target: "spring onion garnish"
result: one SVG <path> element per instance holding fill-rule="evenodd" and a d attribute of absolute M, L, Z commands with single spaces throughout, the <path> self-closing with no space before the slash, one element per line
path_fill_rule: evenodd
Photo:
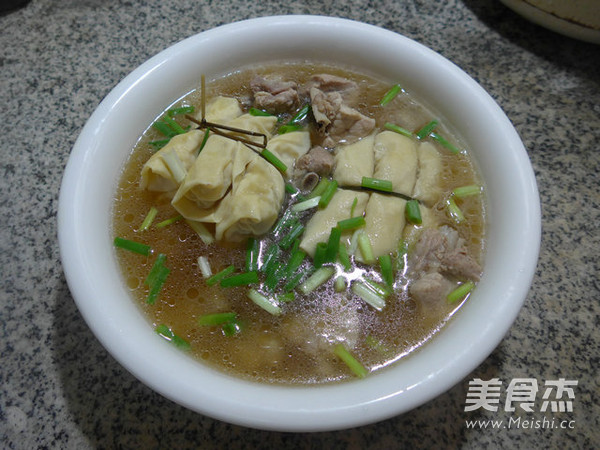
<path fill-rule="evenodd" d="M 231 321 L 223 324 L 222 329 L 223 332 L 225 336 L 230 337 L 240 332 L 242 328 L 241 327 L 240 323 L 236 321 Z"/>
<path fill-rule="evenodd" d="M 361 280 L 364 284 L 372 290 L 383 298 L 387 298 L 392 293 L 392 289 L 387 286 L 380 283 L 376 281 L 371 278 L 365 276 Z"/>
<path fill-rule="evenodd" d="M 392 192 L 392 182 L 388 180 L 384 180 L 368 177 L 362 177 L 361 187 L 385 192 Z"/>
<path fill-rule="evenodd" d="M 448 141 L 437 133 L 430 133 L 430 137 L 444 147 L 450 151 L 451 153 L 456 154 L 460 152 L 460 149 L 455 146 Z"/>
<path fill-rule="evenodd" d="M 293 250 L 289 259 L 288 263 L 286 267 L 286 277 L 291 276 L 300 266 L 306 257 L 306 253 L 302 250 L 298 248 L 298 249 Z"/>
<path fill-rule="evenodd" d="M 182 217 L 184 216 L 178 215 L 171 218 L 165 220 L 156 224 L 156 228 L 162 228 L 172 224 L 184 218 Z"/>
<path fill-rule="evenodd" d="M 258 240 L 253 237 L 249 237 L 247 241 L 246 256 L 246 270 L 249 272 L 258 270 L 258 264 L 260 248 L 260 244 Z"/>
<path fill-rule="evenodd" d="M 321 242 L 316 245 L 315 253 L 313 259 L 313 263 L 316 269 L 321 268 L 321 266 L 325 263 L 326 257 L 327 247 L 327 243 L 323 242 Z"/>
<path fill-rule="evenodd" d="M 275 236 L 286 230 L 295 223 L 296 219 L 294 212 L 290 209 L 287 209 L 273 229 L 272 232 Z"/>
<path fill-rule="evenodd" d="M 325 190 L 322 194 L 319 203 L 319 208 L 323 208 L 327 207 L 327 206 L 333 197 L 337 189 L 338 185 L 337 181 L 336 180 L 332 180 L 327 186 Z"/>
<path fill-rule="evenodd" d="M 342 231 L 339 227 L 333 227 L 331 230 L 325 251 L 325 262 L 329 263 L 330 262 L 334 262 L 336 261 L 340 244 L 340 240 Z"/>
<path fill-rule="evenodd" d="M 181 134 L 185 133 L 185 131 L 173 118 L 168 115 L 167 115 L 163 117 L 163 122 L 167 124 L 176 134 Z"/>
<path fill-rule="evenodd" d="M 186 219 L 186 223 L 195 231 L 203 242 L 203 243 L 207 245 L 212 244 L 215 240 L 213 236 L 203 223 Z"/>
<path fill-rule="evenodd" d="M 299 212 L 314 208 L 318 206 L 321 199 L 321 196 L 316 196 L 295 204 L 290 208 L 294 212 Z"/>
<path fill-rule="evenodd" d="M 270 151 L 268 149 L 264 148 L 260 153 L 261 156 L 270 163 L 281 172 L 284 173 L 287 171 L 287 166 L 274 154 Z"/>
<path fill-rule="evenodd" d="M 274 269 L 272 268 L 276 265 L 279 255 L 280 251 L 279 247 L 276 243 L 272 243 L 267 249 L 264 256 L 262 265 L 261 265 L 260 269 L 262 272 L 269 273 Z"/>
<path fill-rule="evenodd" d="M 291 229 L 287 235 L 283 237 L 279 243 L 279 245 L 282 249 L 286 249 L 290 247 L 293 243 L 304 231 L 305 227 L 298 221 Z"/>
<path fill-rule="evenodd" d="M 304 276 L 304 272 L 300 271 L 288 278 L 287 282 L 286 283 L 283 288 L 284 291 L 287 292 L 293 291 L 300 282 Z"/>
<path fill-rule="evenodd" d="M 281 308 L 276 304 L 275 304 L 268 298 L 256 290 L 254 289 L 250 289 L 247 294 L 247 295 L 255 304 L 263 309 L 273 315 L 281 315 Z"/>
<path fill-rule="evenodd" d="M 299 124 L 293 124 L 289 123 L 281 126 L 278 130 L 278 134 L 282 135 L 291 132 L 298 131 L 302 129 L 302 126 Z"/>
<path fill-rule="evenodd" d="M 272 116 L 274 115 L 270 113 L 260 109 L 253 107 L 251 107 L 248 111 L 249 114 L 253 116 L 263 116 L 267 117 Z"/>
<path fill-rule="evenodd" d="M 311 192 L 309 196 L 309 198 L 320 196 L 324 193 L 330 183 L 330 180 L 326 178 L 321 178 L 319 182 Z"/>
<path fill-rule="evenodd" d="M 454 196 L 458 198 L 462 198 L 472 196 L 479 195 L 481 192 L 481 187 L 477 185 L 466 185 L 468 186 L 463 186 L 455 188 L 452 192 Z"/>
<path fill-rule="evenodd" d="M 416 137 L 421 140 L 425 138 L 430 135 L 437 126 L 439 122 L 436 120 L 432 120 L 424 126 L 416 133 Z"/>
<path fill-rule="evenodd" d="M 369 264 L 373 264 L 375 262 L 375 258 L 370 240 L 368 236 L 365 232 L 361 230 L 361 231 L 358 235 L 358 247 L 360 250 L 363 257 L 365 263 Z"/>
<path fill-rule="evenodd" d="M 394 278 L 392 259 L 390 254 L 385 254 L 378 257 L 382 277 L 385 283 L 389 288 L 393 288 Z"/>
<path fill-rule="evenodd" d="M 198 326 L 210 326 L 221 325 L 225 323 L 230 322 L 235 320 L 237 316 L 235 312 L 225 312 L 223 313 L 219 313 L 207 314 L 200 316 L 197 320 Z"/>
<path fill-rule="evenodd" d="M 235 270 L 235 269 L 234 265 L 231 265 L 217 273 L 206 280 L 206 283 L 208 286 L 212 286 L 218 283 L 225 278 L 232 274 Z"/>
<path fill-rule="evenodd" d="M 166 139 L 157 140 L 149 142 L 149 144 L 153 146 L 155 150 L 159 150 L 165 146 L 170 142 L 170 138 Z"/>
<path fill-rule="evenodd" d="M 414 135 L 410 131 L 397 125 L 388 122 L 384 124 L 384 128 L 387 130 L 395 132 L 408 137 L 412 137 Z"/>
<path fill-rule="evenodd" d="M 323 284 L 333 276 L 336 270 L 332 267 L 326 266 L 318 269 L 306 280 L 299 286 L 300 291 L 305 294 L 308 294 L 316 289 Z"/>
<path fill-rule="evenodd" d="M 276 287 L 279 283 L 284 277 L 286 272 L 286 266 L 279 264 L 272 268 L 274 269 L 269 271 L 263 285 L 270 292 L 274 291 Z"/>
<path fill-rule="evenodd" d="M 337 223 L 337 227 L 338 227 L 342 230 L 352 230 L 363 227 L 366 223 L 366 222 L 363 216 L 358 216 L 347 219 L 342 220 Z"/>
<path fill-rule="evenodd" d="M 188 114 L 192 114 L 195 110 L 194 106 L 186 106 L 188 105 L 180 107 L 171 109 L 167 111 L 167 116 L 172 117 L 176 115 Z"/>
<path fill-rule="evenodd" d="M 401 239 L 398 244 L 398 250 L 397 254 L 396 263 L 397 270 L 403 272 L 406 265 L 406 262 L 408 250 L 408 243 L 405 239 Z"/>
<path fill-rule="evenodd" d="M 286 192 L 293 195 L 298 193 L 299 191 L 295 186 L 290 183 L 286 183 L 284 187 Z"/>
<path fill-rule="evenodd" d="M 176 345 L 179 348 L 186 350 L 190 349 L 190 345 L 188 341 L 173 333 L 173 331 L 167 326 L 163 324 L 157 326 L 155 330 L 157 334 Z"/>
<path fill-rule="evenodd" d="M 155 304 L 157 297 L 165 282 L 171 270 L 163 264 L 166 260 L 166 255 L 162 254 L 159 254 L 152 268 L 145 281 L 145 284 L 149 286 L 149 291 L 146 303 L 151 305 Z"/>
<path fill-rule="evenodd" d="M 205 256 L 202 256 L 198 257 L 197 262 L 203 277 L 208 278 L 212 275 L 212 271 L 207 257 Z"/>
<path fill-rule="evenodd" d="M 114 242 L 115 247 L 131 251 L 145 256 L 149 256 L 152 250 L 150 246 L 145 244 L 130 240 L 119 237 L 115 237 Z"/>
<path fill-rule="evenodd" d="M 234 287 L 252 284 L 258 283 L 258 271 L 251 271 L 238 274 L 231 276 L 220 281 L 220 287 Z"/>
<path fill-rule="evenodd" d="M 447 300 L 449 303 L 453 303 L 463 298 L 474 288 L 475 284 L 471 281 L 467 281 L 459 286 L 447 295 Z"/>
<path fill-rule="evenodd" d="M 345 291 L 347 287 L 347 283 L 345 277 L 341 276 L 336 277 L 334 281 L 334 288 L 335 292 L 341 292 Z"/>
<path fill-rule="evenodd" d="M 339 357 L 358 378 L 364 378 L 368 375 L 368 371 L 350 352 L 344 345 L 340 343 L 334 347 L 334 351 L 335 355 Z"/>
<path fill-rule="evenodd" d="M 157 208 L 153 207 L 151 207 L 146 216 L 144 220 L 140 226 L 139 231 L 144 231 L 148 230 L 148 229 L 155 218 L 158 212 Z"/>
<path fill-rule="evenodd" d="M 287 303 L 295 300 L 295 293 L 293 292 L 288 292 L 286 293 L 281 295 L 277 297 L 278 302 L 281 303 Z"/>
<path fill-rule="evenodd" d="M 358 203 L 358 197 L 355 197 L 352 203 L 350 212 L 350 216 L 351 218 L 354 217 L 355 209 Z"/>
<path fill-rule="evenodd" d="M 209 137 L 210 131 L 211 130 L 207 129 L 204 134 L 203 139 L 199 148 L 197 152 L 197 156 L 199 155 L 205 146 Z"/>
<path fill-rule="evenodd" d="M 410 200 L 406 202 L 405 209 L 405 216 L 409 223 L 413 224 L 418 225 L 422 224 L 422 219 L 419 204 L 417 200 Z"/>
<path fill-rule="evenodd" d="M 385 297 L 376 292 L 368 285 L 361 281 L 356 281 L 352 283 L 351 288 L 352 292 L 358 296 L 371 306 L 380 311 L 385 307 Z"/>
<path fill-rule="evenodd" d="M 380 102 L 380 106 L 384 106 L 390 102 L 402 91 L 402 86 L 401 88 L 400 84 L 396 84 L 386 92 Z"/>
<path fill-rule="evenodd" d="M 451 196 L 449 197 L 447 201 L 447 206 L 448 212 L 452 219 L 458 224 L 464 221 L 465 219 L 464 215 L 460 209 L 457 205 L 453 197 Z"/>
<path fill-rule="evenodd" d="M 175 150 L 165 151 L 162 156 L 163 160 L 169 171 L 177 183 L 181 183 L 186 176 L 186 170 L 181 160 Z"/>
<path fill-rule="evenodd" d="M 160 133 L 169 138 L 171 138 L 180 133 L 178 133 L 170 127 L 168 123 L 160 120 L 156 120 L 152 125 L 152 127 L 159 131 Z"/>
<path fill-rule="evenodd" d="M 310 104 L 307 103 L 295 114 L 289 122 L 289 124 L 297 124 L 305 120 L 307 117 L 310 110 Z"/>
<path fill-rule="evenodd" d="M 344 243 L 340 243 L 338 251 L 338 254 L 339 260 L 343 267 L 346 272 L 348 272 L 352 269 L 351 263 L 346 245 Z"/>

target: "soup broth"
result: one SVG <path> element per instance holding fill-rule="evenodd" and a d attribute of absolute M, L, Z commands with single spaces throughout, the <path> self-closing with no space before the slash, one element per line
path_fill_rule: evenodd
<path fill-rule="evenodd" d="M 391 255 L 393 279 L 383 294 L 385 306 L 377 308 L 367 302 L 350 287 L 364 279 L 374 281 L 375 289 L 386 285 L 380 260 L 370 263 L 360 260 L 353 229 L 344 233 L 352 267 L 346 271 L 338 258 L 324 263 L 335 272 L 326 282 L 306 294 L 298 287 L 316 271 L 313 254 L 305 256 L 297 270 L 303 277 L 294 289 L 284 290 L 285 278 L 273 290 L 265 287 L 267 274 L 261 271 L 270 248 L 279 244 L 284 233 L 276 234 L 271 230 L 258 236 L 258 283 L 224 288 L 218 283 L 209 286 L 200 266 L 199 257 L 207 261 L 213 275 L 233 264 L 236 273 L 246 272 L 247 238 L 234 242 L 223 239 L 207 244 L 172 205 L 173 194 L 140 188 L 140 173 L 156 150 L 154 142 L 166 139 L 153 127 L 149 127 L 130 154 L 119 182 L 114 201 L 114 235 L 151 246 L 152 251 L 148 256 L 117 249 L 117 256 L 125 282 L 133 298 L 156 329 L 199 361 L 237 376 L 261 382 L 289 384 L 325 383 L 349 379 L 357 375 L 340 354 L 350 354 L 369 374 L 402 359 L 432 338 L 468 298 L 468 293 L 450 303 L 445 295 L 434 303 L 414 295 L 411 290 L 416 277 L 432 272 L 427 268 L 418 273 L 413 266 L 423 263 L 412 255 L 420 253 L 419 240 L 429 223 L 456 234 L 461 244 L 460 250 L 478 264 L 482 265 L 485 233 L 484 194 L 455 196 L 451 193 L 456 187 L 482 186 L 473 161 L 442 117 L 434 131 L 460 150 L 457 154 L 427 135 L 420 140 L 413 135 L 436 116 L 403 89 L 384 107 L 381 102 L 392 83 L 350 70 L 321 65 L 289 62 L 260 67 L 250 67 L 209 82 L 206 91 L 207 104 L 218 96 L 238 99 L 242 113 L 247 113 L 255 104 L 252 82 L 258 76 L 292 81 L 298 85 L 299 101 L 290 109 L 278 113 L 277 127 L 288 123 L 293 116 L 312 97 L 300 87 L 310 83 L 316 75 L 325 73 L 349 80 L 357 85 L 353 108 L 361 114 L 374 120 L 375 126 L 369 134 L 381 133 L 390 122 L 414 133 L 411 138 L 418 146 L 427 141 L 439 155 L 440 169 L 437 185 L 439 196 L 427 206 L 421 201 L 422 225 L 406 223 Z M 320 146 L 337 158 L 343 145 L 352 145 L 342 140 L 329 145 L 312 112 L 300 125 L 310 132 L 310 147 Z M 164 254 L 169 272 L 153 304 L 147 304 L 149 289 L 146 280 L 159 254 Z M 284 180 L 299 190 L 288 189 L 278 213 L 278 221 L 294 205 L 310 197 L 310 190 L 303 189 L 298 178 L 284 176 Z M 455 288 L 468 284 L 469 278 L 447 268 L 444 263 L 441 277 Z M 169 107 L 193 106 L 197 115 L 202 110 L 199 88 Z M 251 289 L 261 294 L 280 309 L 276 316 L 248 298 Z M 236 319 L 204 326 L 201 318 L 218 313 L 234 313 Z M 307 234 L 310 223 L 319 206 L 298 213 L 296 219 Z M 302 234 L 296 243 L 279 250 L 278 265 L 285 266 L 302 238 Z M 139 228 L 153 207 L 157 212 L 152 224 L 143 232 Z M 373 197 L 373 192 L 356 186 L 344 187 L 337 188 Z M 198 125 L 181 115 L 172 117 L 183 127 Z M 448 207 L 449 199 L 464 217 L 458 219 Z M 206 229 L 214 236 L 216 226 L 207 222 Z M 332 173 L 319 178 L 332 179 Z M 164 220 L 178 219 L 165 225 Z"/>

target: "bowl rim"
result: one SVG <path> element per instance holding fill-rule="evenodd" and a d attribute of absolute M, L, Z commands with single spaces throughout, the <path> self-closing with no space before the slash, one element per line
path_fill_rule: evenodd
<path fill-rule="evenodd" d="M 515 129 L 495 101 L 467 74 L 437 53 L 402 35 L 371 25 L 346 19 L 322 16 L 290 15 L 255 18 L 220 26 L 192 36 L 162 51 L 135 69 L 108 94 L 88 120 L 75 143 L 65 169 L 59 197 L 58 234 L 62 264 L 69 287 L 82 316 L 96 337 L 115 359 L 141 381 L 164 396 L 185 407 L 220 420 L 255 428 L 282 431 L 321 431 L 348 428 L 375 422 L 403 413 L 423 404 L 452 387 L 472 371 L 493 351 L 512 325 L 526 297 L 536 268 L 541 234 L 541 214 L 536 181 L 527 153 Z M 386 52 L 393 46 L 397 54 L 410 55 L 415 67 L 404 68 L 404 74 L 425 74 L 424 69 L 435 67 L 457 91 L 467 89 L 469 110 L 477 110 L 482 117 L 462 117 L 467 137 L 478 136 L 477 126 L 494 123 L 493 136 L 503 139 L 504 158 L 491 154 L 483 163 L 483 171 L 491 173 L 495 184 L 494 166 L 500 171 L 513 170 L 512 185 L 506 187 L 516 204 L 508 203 L 499 192 L 489 200 L 521 214 L 519 228 L 508 223 L 510 219 L 490 211 L 490 228 L 494 234 L 509 226 L 516 232 L 511 243 L 494 244 L 493 251 L 505 257 L 509 249 L 515 252 L 517 264 L 509 265 L 494 260 L 494 271 L 501 271 L 507 283 L 499 289 L 500 277 L 483 277 L 473 297 L 431 342 L 402 362 L 364 380 L 319 386 L 284 386 L 259 384 L 227 375 L 193 361 L 156 336 L 146 319 L 133 303 L 119 304 L 114 300 L 128 295 L 123 285 L 114 286 L 106 280 L 115 280 L 115 268 L 104 262 L 113 252 L 106 219 L 99 225 L 90 216 L 97 214 L 90 202 L 102 209 L 107 201 L 103 173 L 115 173 L 115 165 L 121 164 L 127 155 L 106 147 L 113 137 L 107 134 L 110 126 L 118 124 L 115 113 L 132 113 L 131 99 L 144 101 L 144 89 L 163 77 L 175 76 L 169 63 L 187 61 L 195 52 L 216 46 L 235 52 L 234 43 L 254 38 L 252 46 L 271 45 L 278 48 L 271 57 L 284 53 L 271 39 L 283 30 L 289 35 L 281 39 L 289 44 L 292 35 L 301 31 L 316 33 L 308 41 L 327 35 L 331 45 L 317 52 L 321 58 L 343 48 L 346 60 L 361 54 L 360 59 L 370 59 L 376 72 L 389 63 L 360 52 Z M 426 81 L 414 80 L 412 90 L 431 89 L 442 109 L 461 98 L 457 92 L 446 92 Z M 156 115 L 163 111 L 151 110 L 137 118 L 136 139 Z M 160 98 L 170 99 L 162 108 L 184 93 L 178 85 L 160 92 Z M 216 55 L 207 64 L 217 71 L 227 66 L 227 57 Z M 480 292 L 503 290 L 503 302 L 494 303 Z M 136 141 L 124 131 L 123 148 L 131 149 Z M 456 342 L 470 332 L 479 334 L 456 348 Z M 102 152 L 120 155 L 121 161 L 101 157 Z M 372 46 L 383 42 L 388 47 L 383 50 Z M 350 52 L 344 39 L 356 46 Z M 220 392 L 234 392 L 231 396 L 223 396 Z"/>

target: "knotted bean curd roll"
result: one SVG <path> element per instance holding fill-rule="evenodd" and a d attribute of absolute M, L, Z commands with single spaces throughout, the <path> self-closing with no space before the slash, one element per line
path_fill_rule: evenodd
<path fill-rule="evenodd" d="M 342 189 L 338 189 L 326 208 L 316 212 L 308 222 L 299 247 L 313 258 L 316 247 L 319 242 L 327 242 L 332 228 L 336 226 L 339 221 L 350 218 L 351 214 L 355 217 L 363 215 L 370 194 L 362 192 L 358 192 Z M 341 241 L 348 240 L 352 232 L 349 231 L 342 234 Z M 356 198 L 356 203 L 354 209 L 353 205 Z"/>
<path fill-rule="evenodd" d="M 310 133 L 306 131 L 295 131 L 276 136 L 269 141 L 267 147 L 274 154 L 287 166 L 286 177 L 290 178 L 293 173 L 295 163 L 298 158 L 308 152 L 311 146 Z"/>
<path fill-rule="evenodd" d="M 374 258 L 396 251 L 399 242 L 402 237 L 403 231 L 405 227 L 405 210 L 406 200 L 391 196 L 376 193 L 372 193 L 366 206 L 365 217 L 366 224 L 364 230 L 368 237 L 372 248 Z M 357 261 L 364 261 L 359 248 L 356 254 Z"/>
<path fill-rule="evenodd" d="M 337 181 L 340 186 L 360 186 L 362 182 L 362 177 L 372 177 L 374 168 L 374 152 L 373 147 L 376 135 L 372 134 L 352 144 L 340 146 L 336 148 L 335 157 L 335 168 L 333 174 L 333 178 Z"/>
<path fill-rule="evenodd" d="M 158 192 L 168 192 L 175 191 L 179 186 L 180 182 L 168 167 L 165 157 L 173 157 L 175 154 L 178 162 L 181 166 L 182 173 L 185 175 L 195 161 L 196 155 L 204 136 L 204 132 L 197 130 L 193 130 L 183 134 L 174 136 L 167 145 L 150 157 L 143 167 L 141 173 L 140 188 Z"/>
<path fill-rule="evenodd" d="M 438 199 L 441 194 L 441 188 L 439 182 L 442 170 L 442 163 L 440 155 L 438 151 L 432 143 L 428 142 L 421 142 L 417 151 L 419 168 L 416 182 L 413 193 L 413 197 L 423 202 L 431 207 Z"/>
<path fill-rule="evenodd" d="M 410 138 L 391 131 L 384 131 L 375 136 L 374 149 L 374 156 L 375 164 L 373 178 L 391 181 L 393 191 L 408 196 L 412 196 L 413 190 L 417 176 L 418 159 L 417 154 L 417 146 L 414 140 Z"/>
<path fill-rule="evenodd" d="M 226 123 L 242 115 L 242 111 L 239 104 L 238 100 L 230 97 L 218 96 L 206 106 L 205 118 L 208 122 L 219 123 Z M 202 120 L 202 112 L 199 108 L 194 117 L 198 120 Z"/>

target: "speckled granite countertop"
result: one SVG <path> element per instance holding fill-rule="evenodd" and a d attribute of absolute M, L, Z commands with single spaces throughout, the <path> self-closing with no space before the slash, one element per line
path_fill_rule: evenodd
<path fill-rule="evenodd" d="M 0 352 L 0 447 L 5 448 L 401 448 L 600 448 L 599 364 L 600 346 L 600 286 L 598 282 L 600 241 L 600 47 L 565 38 L 526 22 L 496 0 L 404 1 L 306 0 L 296 2 L 233 0 L 229 2 L 93 0 L 33 0 L 26 8 L 0 16 L 0 99 L 3 128 L 0 188 Z M 95 107 L 117 82 L 151 55 L 188 36 L 223 23 L 259 16 L 302 13 L 347 17 L 397 31 L 436 50 L 469 73 L 494 97 L 515 125 L 528 150 L 537 177 L 543 209 L 543 233 L 540 259 L 531 292 L 512 330 L 486 361 L 448 392 L 416 410 L 381 423 L 345 431 L 313 434 L 274 433 L 247 429 L 203 417 L 168 401 L 137 381 L 106 352 L 85 325 L 71 297 L 61 269 L 56 234 L 57 197 L 63 170 L 76 136 Z M 571 413 L 523 412 L 464 410 L 470 379 L 498 377 L 506 385 L 515 378 L 535 379 L 541 387 L 547 380 L 577 380 Z M 530 427 L 491 428 L 467 427 L 466 420 L 512 420 L 532 420 Z"/>

